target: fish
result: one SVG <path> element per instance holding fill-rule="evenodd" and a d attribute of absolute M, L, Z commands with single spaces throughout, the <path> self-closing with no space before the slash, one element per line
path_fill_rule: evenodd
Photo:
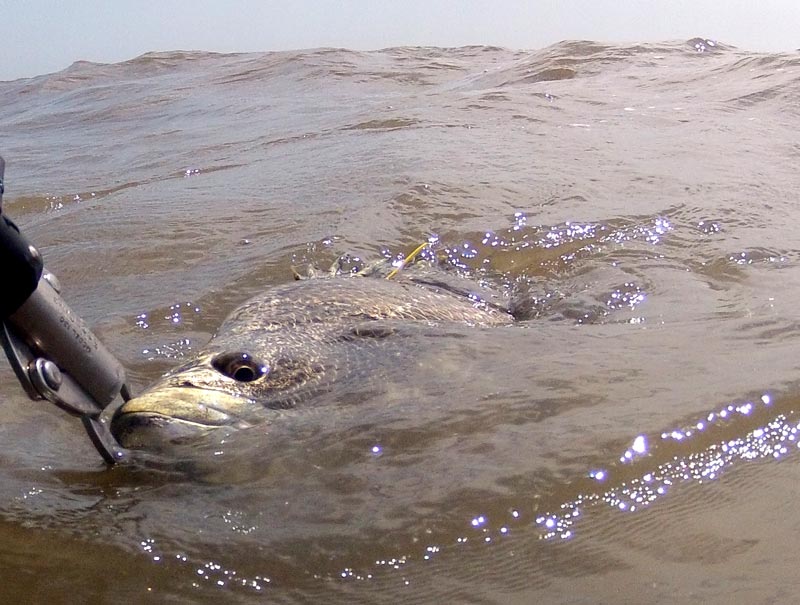
<path fill-rule="evenodd" d="M 397 336 L 410 325 L 422 329 L 441 325 L 506 326 L 516 321 L 508 307 L 477 296 L 463 283 L 420 273 L 415 277 L 400 276 L 396 279 L 359 275 L 311 278 L 275 286 L 239 306 L 223 322 L 214 336 L 198 353 L 119 408 L 111 419 L 111 432 L 123 447 L 131 449 L 162 449 L 169 443 L 185 443 L 221 427 L 244 429 L 266 421 L 270 412 L 312 403 L 315 393 L 329 392 L 338 384 L 370 379 L 370 369 L 382 355 L 402 354 L 402 340 Z"/>

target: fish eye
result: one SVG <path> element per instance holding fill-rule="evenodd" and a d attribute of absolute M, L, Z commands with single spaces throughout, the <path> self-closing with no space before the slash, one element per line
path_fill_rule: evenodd
<path fill-rule="evenodd" d="M 214 368 L 226 376 L 240 382 L 252 382 L 260 378 L 266 374 L 268 370 L 267 366 L 252 357 L 249 353 L 243 352 L 236 352 L 232 353 L 224 353 L 216 356 L 212 359 L 211 363 Z"/>

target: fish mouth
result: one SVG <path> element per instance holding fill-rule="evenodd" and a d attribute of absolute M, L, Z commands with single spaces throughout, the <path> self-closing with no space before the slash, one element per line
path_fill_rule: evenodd
<path fill-rule="evenodd" d="M 221 391 L 192 387 L 177 386 L 152 390 L 130 400 L 116 411 L 111 421 L 111 433 L 123 447 L 131 449 L 162 449 L 169 444 L 184 443 L 197 439 L 219 427 L 228 426 L 243 428 L 249 425 L 236 414 L 249 400 Z"/>

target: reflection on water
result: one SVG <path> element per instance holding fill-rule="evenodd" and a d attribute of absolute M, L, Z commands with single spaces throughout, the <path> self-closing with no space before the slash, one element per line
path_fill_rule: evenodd
<path fill-rule="evenodd" d="M 759 410 L 752 401 L 739 405 L 729 405 L 708 415 L 689 427 L 661 433 L 660 440 L 664 443 L 648 448 L 648 438 L 644 435 L 637 436 L 630 447 L 620 457 L 614 473 L 604 469 L 591 470 L 587 475 L 601 485 L 610 484 L 610 488 L 600 494 L 596 487 L 559 506 L 559 512 L 537 516 L 536 523 L 547 530 L 541 537 L 545 539 L 567 539 L 573 537 L 573 527 L 578 517 L 588 506 L 601 503 L 623 512 L 635 512 L 650 505 L 682 483 L 693 482 L 701 484 L 718 478 L 723 471 L 734 462 L 764 458 L 777 459 L 787 454 L 795 443 L 800 422 L 788 420 L 784 413 L 772 407 L 770 395 L 763 395 L 760 402 L 765 409 Z M 717 441 L 701 449 L 709 440 L 724 438 L 726 433 L 731 437 L 727 440 Z M 763 423 L 768 418 L 766 424 L 745 432 L 749 425 Z M 758 419 L 750 422 L 737 421 L 736 416 Z M 643 474 L 636 473 L 643 465 L 649 470 Z M 640 456 L 647 456 L 647 461 L 637 461 Z M 710 439 L 704 432 L 715 434 Z"/>
<path fill-rule="evenodd" d="M 404 327 L 370 366 L 354 364 L 355 379 L 249 430 L 218 435 L 170 456 L 149 456 L 129 468 L 102 469 L 80 426 L 53 409 L 25 399 L 7 367 L 1 378 L 0 563 L 4 597 L 59 601 L 78 593 L 89 603 L 154 594 L 162 601 L 259 600 L 282 602 L 782 602 L 790 599 L 796 536 L 798 321 L 800 239 L 795 228 L 798 57 L 749 53 L 700 38 L 681 43 L 616 46 L 574 41 L 531 52 L 479 47 L 452 49 L 322 50 L 264 54 L 154 53 L 117 65 L 77 64 L 60 73 L 0 84 L 7 209 L 41 248 L 67 299 L 123 361 L 138 391 L 195 352 L 239 303 L 299 273 L 356 273 L 380 259 L 396 265 L 420 243 L 430 242 L 422 256 L 444 268 L 433 287 L 454 289 L 482 304 L 508 306 L 520 320 L 506 328 L 428 325 Z"/>

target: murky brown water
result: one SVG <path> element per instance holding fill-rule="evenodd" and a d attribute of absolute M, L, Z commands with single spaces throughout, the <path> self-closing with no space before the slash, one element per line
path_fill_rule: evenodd
<path fill-rule="evenodd" d="M 78 423 L 42 403 L 28 402 L 5 363 L 0 374 L 0 593 L 8 597 L 99 602 L 152 595 L 157 601 L 384 602 L 781 602 L 797 596 L 798 479 L 800 235 L 798 231 L 800 56 L 756 54 L 696 41 L 626 47 L 567 42 L 532 53 L 491 48 L 385 50 L 368 54 L 337 50 L 241 55 L 157 54 L 114 65 L 77 64 L 62 73 L 0 84 L 1 154 L 7 159 L 6 211 L 24 227 L 64 286 L 66 298 L 122 360 L 137 391 L 204 342 L 232 308 L 269 286 L 291 280 L 290 265 L 327 265 L 342 255 L 347 267 L 406 252 L 435 234 L 445 263 L 492 288 L 526 300 L 532 318 L 512 328 L 410 331 L 405 357 L 342 397 L 279 414 L 272 423 L 193 452 L 203 471 L 186 471 L 184 465 L 104 469 Z"/>

